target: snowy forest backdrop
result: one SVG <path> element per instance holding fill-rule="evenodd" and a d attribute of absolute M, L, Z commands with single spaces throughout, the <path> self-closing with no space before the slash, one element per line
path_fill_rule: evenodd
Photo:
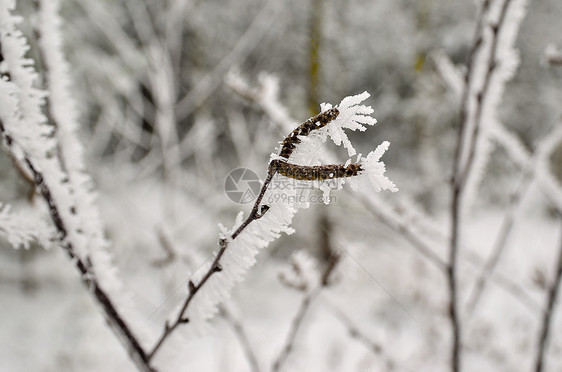
<path fill-rule="evenodd" d="M 546 371 L 562 370 L 562 306 L 556 302 L 562 271 L 562 73 L 561 4 L 558 0 L 410 1 L 321 0 L 151 1 L 0 0 L 0 119 L 3 145 L 0 154 L 0 371 Z M 251 217 L 252 204 L 234 204 L 224 192 L 225 177 L 233 168 L 249 168 L 265 180 L 271 153 L 289 133 L 308 118 L 319 113 L 321 102 L 336 103 L 367 90 L 371 95 L 363 104 L 373 107 L 377 124 L 364 132 L 347 132 L 358 153 L 367 154 L 386 139 L 392 144 L 383 157 L 388 176 L 401 190 L 395 193 L 368 188 L 333 190 L 330 205 L 312 202 L 292 219 L 293 234 L 247 243 L 269 247 L 251 252 L 239 257 L 237 274 L 210 262 L 222 248 L 236 247 L 228 237 L 240 211 Z M 322 164 L 344 164 L 351 153 L 327 141 L 318 160 Z M 209 302 L 186 323 L 178 311 L 188 298 Z M 214 278 L 235 277 L 224 286 L 201 285 L 208 271 Z M 258 208 L 264 219 L 276 216 L 273 209 Z M 107 313 L 112 303 L 120 317 Z"/>

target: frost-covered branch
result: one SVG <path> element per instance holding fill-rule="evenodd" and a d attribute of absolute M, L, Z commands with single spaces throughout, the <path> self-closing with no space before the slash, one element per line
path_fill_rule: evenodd
<path fill-rule="evenodd" d="M 552 173 L 548 166 L 548 154 L 553 151 L 557 141 L 562 141 L 562 131 L 559 124 L 561 119 L 557 119 L 552 130 L 535 146 L 536 150 L 534 155 L 528 150 L 517 136 L 498 123 L 493 126 L 492 133 L 494 139 L 504 150 L 514 164 L 522 170 L 529 169 L 534 179 L 548 200 L 557 210 L 562 211 L 562 187 L 556 178 Z"/>
<path fill-rule="evenodd" d="M 511 196 L 508 208 L 501 227 L 491 252 L 477 279 L 473 290 L 467 303 L 467 312 L 471 313 L 477 304 L 485 288 L 487 279 L 495 269 L 503 253 L 512 226 L 514 222 L 516 212 L 520 206 L 522 199 L 532 182 L 535 179 L 550 190 L 551 200 L 554 200 L 554 205 L 560 211 L 556 202 L 556 193 L 562 191 L 562 187 L 549 170 L 549 159 L 552 153 L 562 141 L 562 129 L 558 126 L 537 144 L 534 156 L 526 160 L 526 164 L 520 184 Z"/>
<path fill-rule="evenodd" d="M 385 165 L 379 160 L 388 147 L 388 142 L 383 143 L 365 157 L 359 155 L 353 164 L 350 159 L 344 164 L 320 165 L 321 160 L 319 150 L 329 137 L 338 145 L 343 144 L 350 156 L 356 152 L 343 129 L 365 131 L 367 125 L 374 125 L 377 121 L 369 115 L 374 111 L 370 107 L 360 104 L 370 95 L 366 92 L 358 95 L 344 98 L 338 106 L 334 107 L 328 104 L 323 104 L 321 113 L 303 123 L 287 136 L 276 153 L 272 154 L 266 178 L 250 213 L 245 220 L 240 213 L 233 229 L 228 229 L 220 225 L 222 231 L 218 249 L 212 262 L 202 273 L 200 277 L 189 282 L 189 292 L 173 319 L 167 322 L 161 335 L 147 356 L 151 360 L 170 336 L 183 324 L 190 323 L 195 325 L 190 328 L 195 331 L 217 312 L 217 305 L 228 296 L 235 283 L 241 281 L 243 275 L 253 264 L 259 249 L 265 247 L 283 232 L 291 234 L 294 230 L 289 226 L 294 215 L 298 210 L 309 206 L 308 197 L 310 190 L 302 185 L 311 185 L 323 191 L 326 202 L 332 188 L 340 189 L 346 181 L 354 189 L 364 188 L 397 191 L 396 187 L 385 175 Z M 284 179 L 292 179 L 294 184 L 282 190 L 285 198 L 280 198 L 278 189 L 269 187 L 273 184 L 279 184 Z M 204 288 L 206 296 L 196 295 Z M 337 181 L 335 185 L 326 182 Z"/>
<path fill-rule="evenodd" d="M 275 18 L 275 15 L 280 7 L 280 3 L 274 0 L 267 0 L 246 30 L 240 37 L 234 46 L 220 61 L 211 72 L 202 78 L 177 104 L 177 117 L 181 120 L 187 117 L 197 107 L 211 95 L 215 90 L 221 86 L 225 76 L 232 67 L 242 58 L 253 50 L 270 29 L 270 20 Z"/>
<path fill-rule="evenodd" d="M 438 223 L 426 215 L 413 213 L 415 206 L 409 205 L 404 207 L 394 206 L 386 199 L 365 190 L 360 190 L 355 195 L 359 198 L 364 206 L 385 225 L 402 237 L 422 256 L 430 262 L 442 273 L 447 274 L 448 266 L 440 253 L 448 243 L 448 237 L 443 232 Z M 236 94 L 261 110 L 266 117 L 279 128 L 285 128 L 287 122 L 292 122 L 278 96 L 279 91 L 278 80 L 274 77 L 266 74 L 262 75 L 255 86 L 251 86 L 237 74 L 231 73 L 225 82 Z M 489 278 L 496 287 L 511 295 L 531 312 L 540 311 L 540 307 L 524 289 L 510 278 L 498 272 L 492 273 L 484 279 L 484 284 Z M 443 78 L 452 89 L 459 99 L 464 88 L 463 76 L 459 68 L 453 65 L 446 55 L 439 53 L 434 56 Z M 466 262 L 477 269 L 481 269 L 485 263 L 484 259 L 472 253 L 470 247 L 464 246 Z M 518 156 L 523 159 L 521 166 L 529 167 L 527 160 L 531 155 Z M 519 205 L 518 200 L 522 199 L 522 195 L 518 193 L 512 202 Z M 510 225 L 513 217 L 511 213 L 506 218 L 506 224 Z M 491 135 L 494 139 L 497 131 L 491 130 Z M 504 229 L 502 235 L 510 231 L 509 227 Z M 522 151 L 527 151 L 523 146 L 519 145 Z M 507 236 L 500 239 L 505 241 Z M 495 246 L 501 246 L 498 242 Z"/>
<path fill-rule="evenodd" d="M 417 222 L 400 214 L 386 201 L 365 189 L 359 189 L 356 195 L 373 215 L 377 217 L 387 226 L 402 236 L 423 256 L 430 261 L 439 269 L 445 272 L 447 267 L 445 262 L 434 250 L 431 245 L 435 243 L 427 242 L 423 235 L 428 233 L 428 230 L 435 231 L 439 230 L 434 226 L 430 227 L 426 226 L 419 227 Z M 287 122 L 293 122 L 278 97 L 279 91 L 278 81 L 275 77 L 265 74 L 261 75 L 257 85 L 252 87 L 236 73 L 230 73 L 226 80 L 227 86 L 240 96 L 262 110 L 269 120 L 279 128 L 283 129 Z"/>
<path fill-rule="evenodd" d="M 450 247 L 449 254 L 448 283 L 450 301 L 449 308 L 449 316 L 451 321 L 453 344 L 451 354 L 452 372 L 461 371 L 461 349 L 462 335 L 458 302 L 457 263 L 461 229 L 461 217 L 471 197 L 478 184 L 489 153 L 487 125 L 496 121 L 497 109 L 506 81 L 511 78 L 519 61 L 512 47 L 524 12 L 525 0 L 505 0 L 494 4 L 486 0 L 482 3 L 482 8 L 476 29 L 476 37 L 469 56 L 463 94 L 461 100 L 461 110 L 456 149 L 453 165 Z"/>
<path fill-rule="evenodd" d="M 105 243 L 99 217 L 93 203 L 94 196 L 89 187 L 89 179 L 82 169 L 82 151 L 74 132 L 75 118 L 67 107 L 73 107 L 67 84 L 68 71 L 61 52 L 62 45 L 57 2 L 40 2 L 40 35 L 42 39 L 42 50 L 48 69 L 49 90 L 45 92 L 36 88 L 37 74 L 32 60 L 25 57 L 28 47 L 27 40 L 16 26 L 20 19 L 12 14 L 15 7 L 15 1 L 4 1 L 0 6 L 0 63 L 4 77 L 0 81 L 0 135 L 7 152 L 21 163 L 32 176 L 37 190 L 46 204 L 49 215 L 56 230 L 56 241 L 63 249 L 77 268 L 81 280 L 103 311 L 110 326 L 123 343 L 140 370 L 152 371 L 143 348 L 114 299 L 120 298 L 119 284 L 109 264 L 109 259 L 103 250 Z M 50 113 L 57 126 L 50 125 L 42 111 L 47 94 Z"/>
<path fill-rule="evenodd" d="M 253 87 L 248 84 L 238 73 L 230 72 L 225 79 L 225 84 L 234 92 L 239 96 L 256 106 L 264 113 L 271 122 L 284 131 L 290 129 L 290 124 L 296 121 L 289 115 L 287 110 L 279 100 L 279 79 L 274 76 L 267 74 L 261 74 L 258 80 L 257 86 Z"/>
<path fill-rule="evenodd" d="M 220 262 L 228 247 L 228 240 L 222 237 L 219 242 L 219 248 L 210 266 L 202 278 L 197 284 L 190 280 L 188 284 L 188 288 L 189 292 L 180 309 L 175 319 L 171 322 L 166 321 L 164 330 L 154 346 L 149 353 L 148 358 L 150 361 L 160 349 L 164 343 L 180 325 L 188 323 L 191 320 L 185 315 L 188 308 L 201 288 L 204 287 L 214 274 L 223 271 L 223 267 Z M 230 235 L 229 239 L 233 240 L 248 227 L 250 223 L 262 217 L 264 213 L 269 209 L 260 205 L 262 199 L 274 175 L 274 171 L 270 170 L 266 179 L 261 189 L 260 193 L 248 218 Z"/>
<path fill-rule="evenodd" d="M 145 351 L 120 313 L 106 291 L 102 287 L 93 270 L 92 262 L 89 258 L 83 259 L 76 253 L 75 246 L 69 238 L 69 231 L 65 222 L 61 216 L 61 212 L 54 199 L 53 193 L 46 183 L 44 175 L 38 171 L 30 159 L 26 157 L 23 158 L 26 163 L 28 168 L 34 176 L 35 184 L 43 198 L 47 204 L 51 218 L 57 230 L 59 242 L 69 257 L 74 263 L 80 274 L 81 279 L 84 285 L 90 290 L 97 302 L 103 310 L 111 327 L 119 336 L 124 343 L 135 362 L 141 371 L 154 371 L 149 365 Z M 10 136 L 6 134 L 3 124 L 0 119 L 0 131 L 4 143 L 8 148 L 9 151 L 14 151 L 19 152 Z"/>

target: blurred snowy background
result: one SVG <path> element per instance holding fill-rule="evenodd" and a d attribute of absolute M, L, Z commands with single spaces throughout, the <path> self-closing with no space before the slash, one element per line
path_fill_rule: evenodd
<path fill-rule="evenodd" d="M 66 55 L 72 70 L 72 87 L 80 115 L 81 139 L 86 148 L 87 168 L 94 178 L 111 253 L 125 287 L 134 299 L 136 314 L 155 336 L 186 295 L 188 279 L 217 248 L 218 222 L 232 227 L 237 211 L 249 212 L 250 205 L 236 205 L 224 194 L 224 179 L 231 170 L 244 166 L 265 177 L 270 154 L 295 125 L 319 112 L 320 102 L 338 103 L 345 96 L 369 90 L 378 124 L 364 133 L 351 133 L 359 152 L 365 153 L 386 139 L 392 144 L 384 159 L 389 175 L 401 190 L 394 194 L 385 192 L 367 197 L 348 190 L 338 191 L 331 205 L 316 204 L 295 217 L 296 234 L 280 238 L 258 254 L 257 262 L 204 334 L 178 342 L 159 363 L 179 366 L 174 371 L 273 371 L 303 302 L 311 300 L 281 371 L 450 371 L 450 332 L 446 272 L 451 218 L 450 189 L 460 108 L 459 99 L 447 81 L 444 57 L 458 65 L 466 63 L 477 22 L 476 1 L 257 0 L 221 1 L 63 0 L 61 13 Z M 543 319 L 561 248 L 562 142 L 554 143 L 548 155 L 532 157 L 562 124 L 562 66 L 555 63 L 556 46 L 562 47 L 560 23 L 562 3 L 556 0 L 530 1 L 515 44 L 520 54 L 520 65 L 498 105 L 499 121 L 519 143 L 510 148 L 494 141 L 470 210 L 465 213 L 457 267 L 464 371 L 535 371 Z M 0 237 L 0 371 L 134 371 L 135 367 L 83 287 L 63 251 L 37 246 L 14 249 Z M 19 175 L 6 152 L 0 152 L 0 202 L 33 214 L 33 187 Z M 554 306 L 543 370 L 562 371 L 562 306 Z M 43 69 L 34 34 L 36 10 L 31 2 L 19 1 L 17 10 L 39 72 Z M 342 256 L 331 283 L 310 297 L 310 287 L 326 267 L 334 250 Z M 281 278 L 292 262 L 307 268 L 309 288 L 294 289 Z M 348 154 L 334 147 L 333 156 L 344 163 Z"/>

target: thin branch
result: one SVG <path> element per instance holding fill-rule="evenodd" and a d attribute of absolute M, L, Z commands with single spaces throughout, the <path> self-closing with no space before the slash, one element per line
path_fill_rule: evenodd
<path fill-rule="evenodd" d="M 511 0 L 504 0 L 498 22 L 490 26 L 493 33 L 489 59 L 487 60 L 488 65 L 482 87 L 476 96 L 477 102 L 473 126 L 473 131 L 469 148 L 469 153 L 464 168 L 458 168 L 462 173 L 454 180 L 458 183 L 465 184 L 468 178 L 473 165 L 481 124 L 483 109 L 489 90 L 492 78 L 497 67 L 498 62 L 496 58 L 498 50 L 498 43 L 500 31 L 505 22 L 505 19 Z M 467 84 L 467 89 L 471 89 L 471 84 Z M 468 120 L 468 116 L 463 119 Z M 459 163 L 460 167 L 463 164 Z M 467 128 L 466 123 L 464 126 Z"/>
<path fill-rule="evenodd" d="M 467 158 L 463 164 L 464 143 L 466 143 L 469 117 L 468 110 L 473 79 L 475 57 L 482 44 L 485 19 L 489 10 L 490 0 L 484 0 L 476 31 L 477 38 L 473 45 L 469 59 L 465 88 L 463 92 L 460 122 L 453 167 L 451 214 L 452 218 L 451 225 L 449 260 L 449 266 L 447 272 L 447 276 L 449 295 L 449 316 L 451 324 L 453 341 L 451 353 L 451 368 L 453 372 L 461 371 L 461 347 L 462 335 L 458 302 L 458 290 L 456 278 L 460 230 L 460 219 L 462 212 L 462 195 L 475 158 L 483 108 L 488 91 L 492 76 L 496 68 L 496 56 L 498 44 L 499 32 L 504 22 L 510 0 L 505 0 L 503 4 L 498 22 L 491 26 L 493 32 L 487 69 L 482 88 L 476 95 L 477 103 L 469 146 Z"/>
<path fill-rule="evenodd" d="M 475 30 L 474 40 L 467 59 L 467 70 L 465 76 L 465 81 L 464 88 L 460 102 L 461 102 L 461 109 L 459 125 L 457 136 L 457 146 L 455 149 L 455 169 L 453 169 L 454 175 L 456 176 L 459 170 L 456 163 L 460 163 L 462 156 L 462 143 L 468 117 L 468 110 L 470 89 L 473 77 L 475 56 L 482 45 L 483 38 L 482 33 L 482 26 L 492 0 L 484 0 L 480 12 Z"/>
<path fill-rule="evenodd" d="M 355 339 L 365 346 L 368 350 L 378 355 L 382 355 L 384 351 L 383 350 L 383 346 L 379 343 L 374 341 L 359 330 L 345 314 L 339 310 L 335 310 L 335 314 L 336 316 L 346 328 L 351 338 Z"/>
<path fill-rule="evenodd" d="M 457 284 L 455 276 L 456 270 L 460 228 L 459 224 L 460 210 L 460 190 L 455 184 L 453 187 L 453 200 L 451 208 L 452 219 L 450 252 L 449 259 L 449 265 L 447 269 L 447 278 L 450 301 L 449 304 L 449 314 L 452 330 L 453 343 L 452 352 L 452 371 L 456 372 L 460 371 L 460 353 L 461 331 L 458 310 L 458 303 Z"/>
<path fill-rule="evenodd" d="M 166 322 L 164 329 L 161 335 L 158 339 L 155 345 L 148 354 L 148 360 L 151 360 L 171 334 L 182 324 L 186 324 L 190 319 L 185 318 L 185 313 L 194 297 L 198 292 L 215 273 L 222 271 L 220 261 L 228 246 L 228 240 L 222 238 L 219 242 L 219 249 L 211 265 L 199 283 L 196 284 L 189 280 L 189 293 L 185 300 L 176 317 L 172 323 Z M 229 238 L 233 240 L 252 222 L 260 218 L 267 209 L 260 207 L 261 202 L 267 190 L 272 179 L 276 172 L 272 166 L 269 166 L 268 175 L 262 187 L 251 212 L 248 217 Z"/>
<path fill-rule="evenodd" d="M 447 268 L 447 265 L 419 235 L 419 234 L 414 231 L 412 226 L 403 222 L 387 208 L 383 208 L 379 205 L 376 205 L 373 199 L 370 195 L 364 194 L 360 199 L 365 207 L 373 214 L 379 218 L 386 225 L 408 241 L 417 251 L 442 272 L 446 272 Z"/>
<path fill-rule="evenodd" d="M 547 304 L 546 310 L 543 315 L 538 344 L 538 349 L 536 359 L 535 372 L 541 372 L 544 370 L 545 360 L 545 356 L 547 349 L 549 337 L 552 326 L 552 320 L 559 290 L 562 279 L 562 236 L 559 250 L 556 272 L 554 280 L 548 289 Z"/>
<path fill-rule="evenodd" d="M 496 272 L 491 278 L 491 279 L 497 286 L 513 296 L 513 297 L 529 310 L 530 313 L 538 318 L 543 313 L 543 309 L 527 291 L 509 277 L 503 274 Z"/>
<path fill-rule="evenodd" d="M 247 335 L 240 321 L 235 318 L 224 306 L 220 306 L 219 309 L 221 315 L 225 320 L 232 328 L 235 334 L 238 339 L 244 354 L 245 355 L 252 372 L 260 372 L 259 364 L 255 353 L 250 343 Z"/>
<path fill-rule="evenodd" d="M 272 372 L 279 372 L 293 349 L 298 332 L 300 329 L 313 301 L 317 298 L 321 291 L 322 287 L 320 286 L 314 289 L 305 296 L 291 324 L 290 329 L 281 352 L 275 360 L 272 367 Z"/>
<path fill-rule="evenodd" d="M 310 309 L 311 305 L 325 287 L 329 286 L 330 281 L 329 278 L 340 260 L 340 256 L 335 250 L 331 255 L 329 262 L 321 275 L 321 280 L 320 284 L 305 295 L 296 314 L 291 323 L 290 329 L 285 341 L 284 345 L 280 353 L 275 360 L 272 367 L 272 372 L 279 372 L 294 348 L 295 340 L 304 320 Z"/>
<path fill-rule="evenodd" d="M 201 105 L 215 90 L 221 86 L 224 76 L 230 68 L 252 51 L 269 31 L 271 19 L 275 19 L 277 12 L 280 7 L 281 2 L 274 0 L 267 0 L 258 13 L 230 51 L 224 56 L 212 70 L 212 71 L 205 76 L 183 97 L 179 101 L 176 106 L 178 120 L 181 121 L 190 115 L 194 109 Z"/>
<path fill-rule="evenodd" d="M 344 313 L 336 309 L 334 310 L 336 317 L 340 320 L 342 324 L 346 329 L 350 337 L 354 339 L 358 342 L 365 346 L 369 351 L 376 355 L 380 356 L 384 361 L 385 365 L 394 367 L 395 366 L 399 366 L 401 370 L 412 371 L 412 370 L 406 367 L 398 365 L 396 361 L 389 357 L 385 351 L 383 346 L 379 342 L 374 341 L 357 327 L 353 323 Z M 389 370 L 392 369 L 389 366 Z"/>
<path fill-rule="evenodd" d="M 516 212 L 521 205 L 524 196 L 529 188 L 532 180 L 531 172 L 524 172 L 523 178 L 516 189 L 513 193 L 510 198 L 508 209 L 504 218 L 492 250 L 477 279 L 471 294 L 470 295 L 466 307 L 466 312 L 468 315 L 472 314 L 477 305 L 486 286 L 487 280 L 495 269 L 504 250 L 509 236 L 512 230 L 514 224 Z"/>
<path fill-rule="evenodd" d="M 208 281 L 215 273 L 222 271 L 220 261 L 228 246 L 229 239 L 224 238 L 219 240 L 219 249 L 211 265 L 198 284 L 189 280 L 189 293 L 174 320 L 172 323 L 166 322 L 162 333 L 148 355 L 148 359 L 151 360 L 171 334 L 182 324 L 188 323 L 189 319 L 185 315 L 188 308 L 194 297 L 197 293 Z M 323 127 L 338 116 L 339 111 L 335 108 L 325 111 L 307 120 L 285 138 L 281 151 L 281 155 L 288 158 L 294 149 L 296 144 L 300 143 L 299 135 L 306 136 L 312 131 L 316 130 Z M 249 215 L 231 235 L 229 240 L 234 240 L 238 235 L 244 231 L 249 224 L 263 216 L 270 207 L 266 205 L 261 205 L 262 200 L 275 174 L 283 172 L 280 169 L 281 160 L 276 159 L 270 162 L 268 168 L 268 174 Z"/>
<path fill-rule="evenodd" d="M 447 272 L 447 264 L 434 250 L 429 243 L 424 240 L 421 233 L 416 230 L 415 221 L 405 221 L 382 200 L 375 200 L 372 194 L 363 194 L 358 197 L 371 213 L 377 217 L 386 225 L 405 239 L 419 253 L 443 273 Z M 286 129 L 286 124 L 295 121 L 288 116 L 285 109 L 280 110 L 279 107 L 283 107 L 276 97 L 272 100 L 267 100 L 268 94 L 264 93 L 264 86 L 250 87 L 242 80 L 233 74 L 226 80 L 227 86 L 244 99 L 257 106 L 269 120 L 281 129 Z M 490 278 L 495 285 L 509 293 L 533 313 L 541 308 L 526 291 L 517 283 L 499 273 L 495 273 Z M 475 256 L 468 262 L 480 269 L 483 260 Z"/>

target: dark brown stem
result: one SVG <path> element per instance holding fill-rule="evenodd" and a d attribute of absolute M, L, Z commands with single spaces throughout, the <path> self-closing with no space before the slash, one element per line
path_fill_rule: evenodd
<path fill-rule="evenodd" d="M 296 147 L 301 141 L 299 136 L 308 136 L 311 132 L 322 128 L 335 119 L 336 119 L 339 114 L 339 110 L 336 108 L 331 108 L 307 120 L 294 130 L 284 139 L 279 156 L 288 160 Z"/>
<path fill-rule="evenodd" d="M 220 261 L 225 252 L 228 247 L 228 239 L 221 239 L 219 242 L 219 249 L 211 265 L 198 284 L 189 281 L 189 292 L 174 321 L 166 324 L 163 331 L 154 346 L 148 354 L 148 359 L 151 360 L 169 337 L 181 324 L 186 324 L 189 320 L 184 316 L 193 298 L 215 273 L 222 271 Z M 285 139 L 281 152 L 285 158 L 289 157 L 296 146 L 300 142 L 299 135 L 306 136 L 312 131 L 320 128 L 326 125 L 337 117 L 340 112 L 335 108 L 325 111 L 307 120 L 296 129 Z M 268 211 L 268 206 L 260 204 L 275 174 L 279 172 L 279 160 L 274 160 L 270 162 L 268 169 L 268 174 L 257 198 L 249 215 L 234 232 L 229 239 L 233 240 L 246 229 L 249 224 L 263 216 Z"/>
<path fill-rule="evenodd" d="M 559 250 L 556 271 L 554 280 L 548 289 L 547 306 L 543 315 L 538 344 L 538 349 L 536 357 L 535 372 L 541 372 L 544 370 L 545 360 L 545 356 L 547 349 L 549 336 L 552 328 L 552 320 L 562 277 L 562 237 Z M 561 234 L 562 236 L 562 229 Z"/>
<path fill-rule="evenodd" d="M 70 258 L 74 261 L 82 282 L 90 290 L 97 302 L 102 308 L 110 326 L 120 339 L 139 369 L 145 372 L 156 372 L 149 364 L 146 352 L 107 294 L 98 282 L 91 262 L 88 257 L 81 257 L 76 254 L 74 244 L 68 237 L 68 231 L 65 222 L 62 217 L 49 185 L 45 181 L 44 176 L 25 152 L 7 132 L 2 120 L 0 118 L 0 135 L 10 155 L 16 158 L 15 154 L 22 154 L 21 165 L 26 167 L 32 177 L 34 184 L 47 204 L 50 216 L 58 233 L 57 240 Z M 3 59 L 2 49 L 0 44 L 0 63 Z M 9 74 L 3 78 L 10 79 Z"/>
<path fill-rule="evenodd" d="M 272 163 L 278 173 L 286 177 L 287 177 L 299 180 L 306 180 L 310 181 L 315 180 L 333 180 L 339 178 L 351 177 L 356 176 L 363 170 L 359 164 L 352 163 L 346 166 L 338 164 L 313 166 L 309 166 L 297 165 L 278 160 L 274 160 Z"/>
<path fill-rule="evenodd" d="M 459 225 L 460 213 L 460 202 L 461 190 L 455 183 L 453 186 L 453 198 L 451 208 L 452 221 L 451 224 L 451 240 L 449 254 L 449 265 L 447 269 L 447 281 L 449 293 L 449 317 L 451 324 L 452 334 L 451 366 L 453 372 L 460 372 L 461 336 L 461 328 L 458 310 L 458 298 L 456 276 L 456 270 L 459 242 L 459 237 L 460 229 Z"/>
<path fill-rule="evenodd" d="M 458 290 L 456 278 L 460 230 L 460 220 L 462 212 L 462 198 L 465 184 L 473 164 L 477 146 L 482 109 L 488 90 L 493 73 L 496 67 L 496 59 L 499 31 L 500 27 L 503 23 L 510 0 L 505 0 L 502 9 L 498 23 L 492 27 L 493 37 L 487 71 L 482 89 L 477 94 L 477 104 L 472 133 L 469 145 L 467 159 L 463 163 L 463 155 L 465 148 L 469 117 L 468 110 L 473 80 L 473 75 L 475 58 L 482 45 L 484 25 L 490 5 L 490 0 L 484 0 L 475 33 L 475 40 L 469 56 L 465 85 L 461 102 L 461 111 L 453 169 L 451 212 L 452 217 L 449 256 L 449 265 L 447 271 L 447 276 L 449 296 L 449 315 L 452 331 L 451 366 L 452 372 L 459 372 L 461 367 L 461 351 L 462 334 L 458 302 Z"/>
<path fill-rule="evenodd" d="M 228 246 L 228 239 L 221 239 L 219 242 L 219 249 L 211 265 L 201 280 L 197 284 L 190 281 L 189 286 L 189 292 L 174 321 L 166 324 L 162 333 L 155 345 L 148 354 L 148 361 L 152 359 L 168 338 L 181 324 L 187 323 L 189 319 L 185 318 L 185 314 L 193 298 L 215 273 L 219 273 L 222 269 L 220 261 Z M 252 222 L 260 218 L 265 213 L 260 206 L 262 200 L 267 190 L 272 179 L 276 172 L 273 166 L 269 166 L 268 175 L 255 202 L 251 212 L 248 217 L 229 238 L 233 240 Z"/>
<path fill-rule="evenodd" d="M 467 70 L 465 76 L 465 83 L 463 93 L 461 99 L 461 108 L 458 132 L 457 135 L 457 146 L 455 149 L 455 167 L 452 171 L 455 179 L 459 170 L 456 163 L 460 162 L 462 151 L 462 142 L 468 118 L 468 110 L 470 89 L 472 85 L 472 81 L 475 57 L 482 44 L 483 37 L 482 34 L 482 25 L 489 8 L 491 0 L 484 0 L 480 12 L 475 30 L 474 40 L 467 59 Z"/>
<path fill-rule="evenodd" d="M 119 313 L 109 297 L 101 287 L 98 282 L 92 269 L 91 262 L 87 263 L 75 253 L 73 244 L 67 238 L 67 230 L 64 221 L 61 217 L 57 206 L 51 192 L 42 175 L 34 166 L 30 160 L 26 157 L 25 161 L 28 167 L 34 176 L 35 182 L 42 196 L 48 205 L 51 217 L 59 234 L 59 240 L 70 258 L 75 261 L 77 268 L 81 275 L 81 279 L 84 285 L 91 290 L 95 298 L 102 308 L 110 325 L 122 340 L 136 364 L 143 371 L 156 371 L 151 368 L 145 351 L 129 327 Z"/>

